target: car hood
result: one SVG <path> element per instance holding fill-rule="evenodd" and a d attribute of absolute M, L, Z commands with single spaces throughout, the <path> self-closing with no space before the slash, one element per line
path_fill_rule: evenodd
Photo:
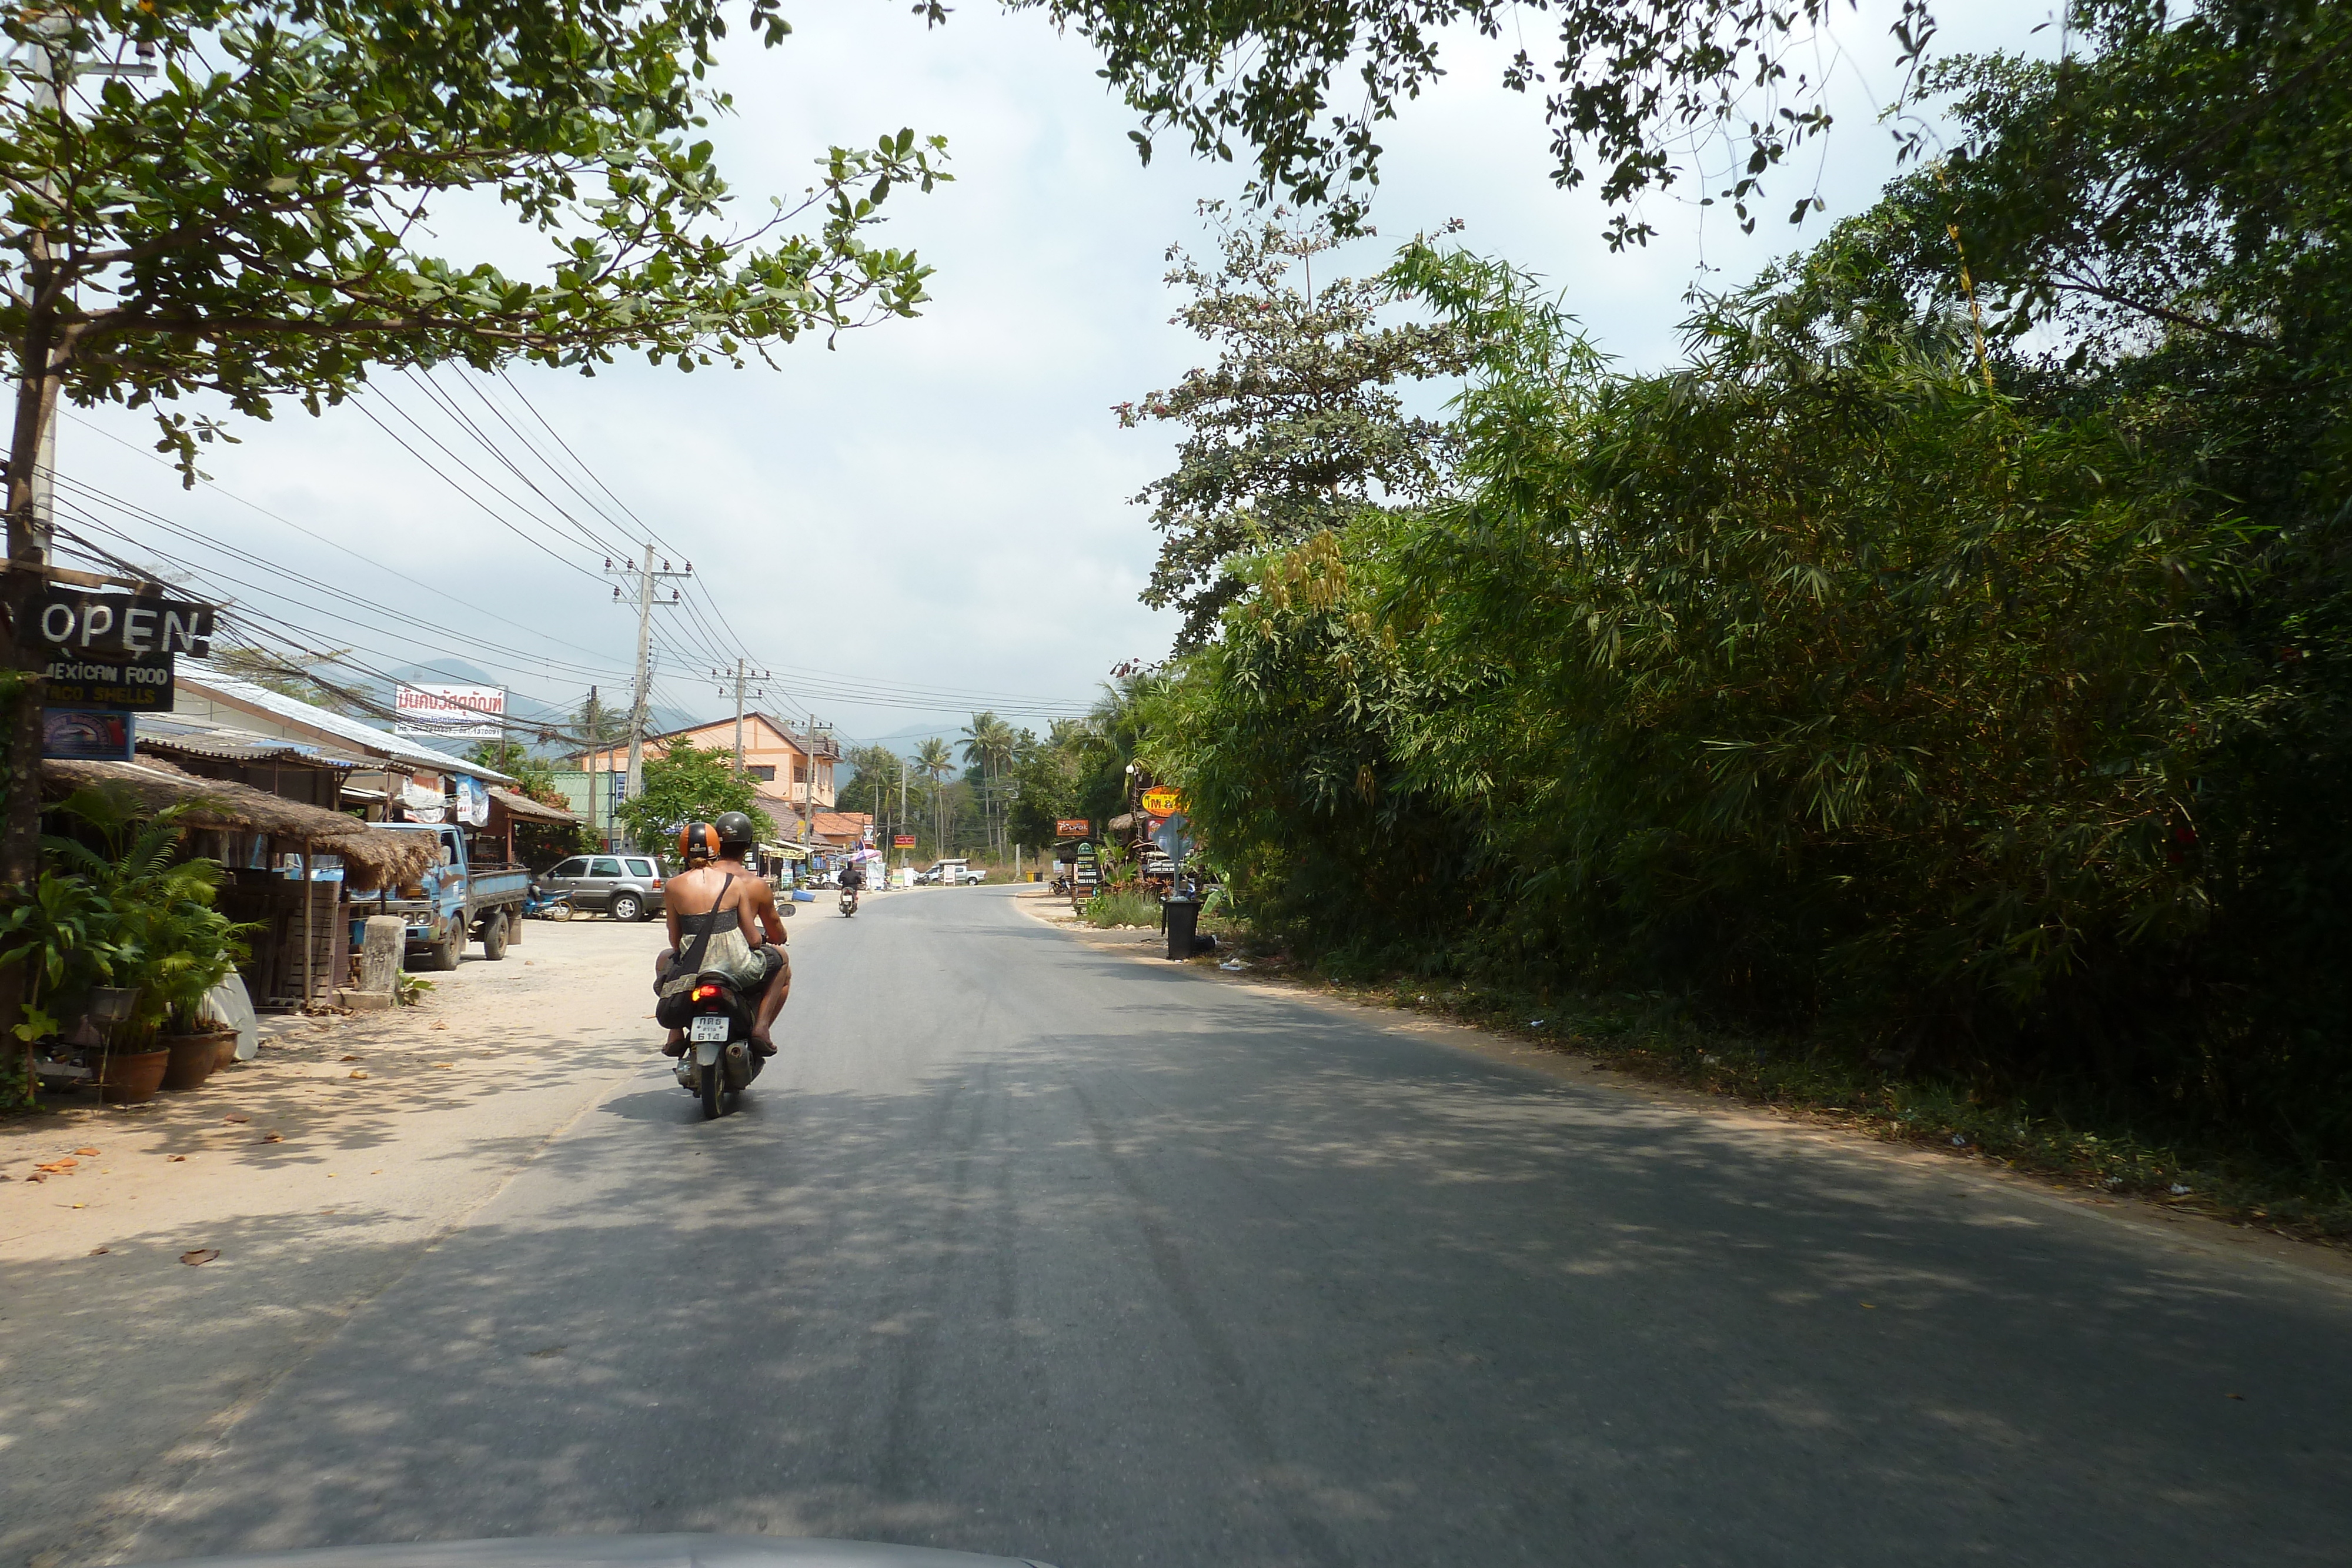
<path fill-rule="evenodd" d="M 173 1568 L 1048 1568 L 1034 1561 L 877 1542 L 708 1534 L 595 1537 L 527 1537 L 312 1549 L 175 1560 Z"/>

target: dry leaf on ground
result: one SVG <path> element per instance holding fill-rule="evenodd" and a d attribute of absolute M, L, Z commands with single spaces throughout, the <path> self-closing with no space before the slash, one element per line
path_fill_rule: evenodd
<path fill-rule="evenodd" d="M 221 1255 L 217 1249 L 198 1249 L 180 1254 L 180 1261 L 190 1266 L 198 1266 L 217 1259 Z"/>
<path fill-rule="evenodd" d="M 89 1256 L 99 1256 L 107 1254 L 111 1250 L 109 1247 L 101 1245 L 91 1249 Z"/>
<path fill-rule="evenodd" d="M 249 1116 L 244 1113 L 232 1113 L 222 1117 L 225 1123 L 242 1124 L 249 1122 Z"/>
<path fill-rule="evenodd" d="M 360 1080 L 365 1080 L 370 1078 L 371 1074 L 363 1069 L 358 1069 L 352 1071 L 349 1075 L 350 1079 Z"/>
<path fill-rule="evenodd" d="M 37 1171 L 47 1173 L 62 1173 L 78 1167 L 79 1161 L 70 1157 L 62 1157 L 55 1161 L 39 1164 L 35 1166 Z"/>
<path fill-rule="evenodd" d="M 427 1065 L 438 1069 L 454 1069 L 454 1062 L 446 1061 L 436 1061 Z"/>
<path fill-rule="evenodd" d="M 264 1143 L 273 1144 L 283 1142 L 283 1135 L 278 1132 L 272 1131 L 264 1134 L 260 1141 Z"/>
<path fill-rule="evenodd" d="M 340 1060 L 346 1062 L 358 1061 L 363 1060 L 360 1055 L 348 1053 L 342 1056 Z"/>
<path fill-rule="evenodd" d="M 188 1156 L 184 1154 L 174 1154 L 166 1156 L 168 1162 L 184 1162 Z"/>
<path fill-rule="evenodd" d="M 80 1147 L 72 1151 L 73 1155 L 94 1157 L 101 1152 L 94 1147 Z"/>

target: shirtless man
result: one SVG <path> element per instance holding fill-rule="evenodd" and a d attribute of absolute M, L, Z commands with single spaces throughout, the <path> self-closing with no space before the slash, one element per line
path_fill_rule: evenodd
<path fill-rule="evenodd" d="M 749 956 L 736 979 L 746 988 L 762 987 L 751 1037 L 755 1049 L 764 1057 L 776 1054 L 770 1030 L 789 995 L 792 977 L 784 927 L 772 888 L 743 863 L 755 843 L 755 829 L 744 812 L 727 812 L 712 824 L 719 841 L 708 859 L 695 858 L 699 845 L 688 844 L 688 868 L 667 880 L 663 893 L 670 946 L 656 957 L 656 989 L 667 980 L 682 944 L 691 935 L 681 923 L 720 911 L 733 911 Z M 685 1048 L 684 1029 L 671 1029 L 664 1053 L 679 1056 Z"/>

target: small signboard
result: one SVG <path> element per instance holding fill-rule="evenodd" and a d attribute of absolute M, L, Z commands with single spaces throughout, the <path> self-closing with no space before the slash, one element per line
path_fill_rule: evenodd
<path fill-rule="evenodd" d="M 58 708 L 123 713 L 172 711 L 173 705 L 173 661 L 171 653 L 152 652 L 134 653 L 89 654 L 54 649 L 45 667 L 45 703 Z"/>
<path fill-rule="evenodd" d="M 1091 831 L 1090 821 L 1084 819 L 1057 819 L 1055 824 L 1056 837 L 1064 839 L 1083 839 L 1088 836 Z"/>
<path fill-rule="evenodd" d="M 45 585 L 17 625 L 19 646 L 105 659 L 121 656 L 167 658 L 178 653 L 208 658 L 214 628 L 213 607 L 148 594 L 83 590 L 52 583 Z"/>
<path fill-rule="evenodd" d="M 1075 849 L 1072 865 L 1072 883 L 1075 890 L 1097 886 L 1099 879 L 1097 862 L 1094 847 L 1091 842 L 1081 842 Z"/>
<path fill-rule="evenodd" d="M 917 846 L 916 835 L 901 833 L 894 835 L 893 847 L 899 849 L 912 849 Z"/>
<path fill-rule="evenodd" d="M 43 758 L 55 759 L 128 761 L 133 759 L 134 721 L 129 713 L 46 707 L 43 716 Z"/>
<path fill-rule="evenodd" d="M 1143 791 L 1140 803 L 1145 813 L 1158 817 L 1167 817 L 1183 810 L 1181 793 L 1171 786 L 1155 786 Z"/>

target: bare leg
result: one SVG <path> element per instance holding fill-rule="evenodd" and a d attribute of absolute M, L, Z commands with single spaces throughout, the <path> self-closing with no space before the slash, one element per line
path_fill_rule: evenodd
<path fill-rule="evenodd" d="M 685 1030 L 680 1028 L 674 1028 L 669 1030 L 665 1042 L 665 1054 L 678 1055 L 685 1040 Z M 655 967 L 656 987 L 660 982 L 665 967 L 676 958 L 676 948 L 665 948 L 656 956 Z"/>
<path fill-rule="evenodd" d="M 783 960 L 777 972 L 770 980 L 761 997 L 751 1036 L 763 1054 L 773 1054 L 775 1051 L 771 1033 L 772 1025 L 788 998 L 791 984 L 791 967 L 789 956 L 779 949 L 779 955 Z"/>

